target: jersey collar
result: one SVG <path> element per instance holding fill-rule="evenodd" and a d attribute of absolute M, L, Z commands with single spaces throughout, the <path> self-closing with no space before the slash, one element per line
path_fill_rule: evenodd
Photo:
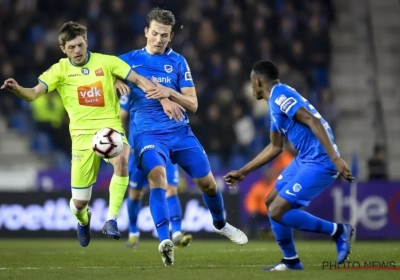
<path fill-rule="evenodd" d="M 87 54 L 87 58 L 86 62 L 82 65 L 77 65 L 72 62 L 68 57 L 68 59 L 71 64 L 72 65 L 76 67 L 82 67 L 87 64 L 90 60 L 91 56 L 91 52 L 88 51 Z"/>
<path fill-rule="evenodd" d="M 163 56 L 168 55 L 173 51 L 172 48 L 168 47 L 166 48 L 164 53 L 158 56 Z M 143 49 L 142 47 L 142 52 L 143 50 L 146 54 L 151 56 L 155 54 L 151 54 L 147 52 L 146 47 L 144 47 Z"/>

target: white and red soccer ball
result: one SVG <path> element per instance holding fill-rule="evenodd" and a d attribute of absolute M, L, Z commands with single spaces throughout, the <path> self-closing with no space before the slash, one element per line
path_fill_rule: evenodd
<path fill-rule="evenodd" d="M 96 132 L 92 140 L 92 146 L 93 150 L 99 157 L 108 159 L 116 157 L 122 150 L 123 146 L 123 141 L 121 133 L 113 129 L 109 128 L 104 128 Z"/>

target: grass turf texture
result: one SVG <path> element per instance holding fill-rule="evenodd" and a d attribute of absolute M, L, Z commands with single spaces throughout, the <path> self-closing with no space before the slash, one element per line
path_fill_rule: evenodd
<path fill-rule="evenodd" d="M 164 267 L 157 249 L 159 243 L 155 240 L 147 241 L 142 240 L 137 249 L 128 249 L 124 247 L 124 242 L 111 240 L 93 239 L 89 247 L 85 248 L 80 247 L 77 240 L 26 240 L 2 239 L 0 243 L 0 279 L 75 279 L 175 279 L 269 279 L 288 279 L 292 280 L 311 279 L 321 279 L 325 280 L 336 279 L 400 279 L 400 270 L 332 270 L 328 268 L 322 269 L 322 261 L 335 263 L 336 257 L 335 245 L 327 241 L 296 242 L 299 253 L 306 271 L 267 272 L 262 270 L 265 266 L 274 264 L 280 260 L 282 256 L 277 244 L 271 241 L 251 241 L 246 245 L 241 247 L 224 240 L 219 241 L 200 241 L 195 239 L 192 245 L 187 248 L 175 250 L 175 264 L 171 267 Z M 400 269 L 400 242 L 365 242 L 357 241 L 353 246 L 349 261 L 368 262 L 374 261 L 385 262 L 396 261 L 396 267 Z"/>

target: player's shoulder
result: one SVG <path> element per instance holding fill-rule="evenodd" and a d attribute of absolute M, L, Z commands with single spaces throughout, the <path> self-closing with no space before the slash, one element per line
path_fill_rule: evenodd
<path fill-rule="evenodd" d="M 165 51 L 167 52 L 166 54 L 170 59 L 176 61 L 174 62 L 180 63 L 184 61 L 186 61 L 183 55 L 179 54 L 179 53 L 174 51 L 172 48 L 169 48 Z"/>
<path fill-rule="evenodd" d="M 140 57 L 141 53 L 142 53 L 142 49 L 136 49 L 120 55 L 118 57 L 123 60 L 125 61 L 135 58 Z"/>
<path fill-rule="evenodd" d="M 297 91 L 289 86 L 285 84 L 278 84 L 273 87 L 273 88 L 270 95 L 270 103 L 274 108 L 275 106 L 280 107 L 284 105 L 282 104 L 289 104 L 293 102 L 297 102 L 301 97 Z"/>
<path fill-rule="evenodd" d="M 60 71 L 64 71 L 69 68 L 69 67 L 73 65 L 70 62 L 68 58 L 61 58 L 60 60 L 49 67 L 46 71 L 47 73 L 51 68 L 51 70 L 55 70 L 59 72 Z"/>

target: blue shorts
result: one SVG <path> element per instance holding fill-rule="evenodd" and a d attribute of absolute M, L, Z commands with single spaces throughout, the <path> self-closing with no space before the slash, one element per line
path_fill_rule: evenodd
<path fill-rule="evenodd" d="M 177 164 L 192 178 L 203 178 L 211 171 L 208 158 L 202 146 L 191 130 L 189 126 L 184 126 L 170 133 L 143 132 L 136 135 L 134 141 L 134 147 L 135 159 L 137 166 L 141 169 L 142 164 L 141 162 L 143 153 L 154 150 L 163 156 L 166 162 L 170 160 L 173 164 Z"/>
<path fill-rule="evenodd" d="M 137 166 L 135 162 L 135 159 L 133 154 L 132 153 L 129 159 L 129 187 L 134 189 L 136 190 L 140 190 L 144 188 L 145 187 L 149 186 L 148 180 L 146 175 L 145 172 L 137 168 Z M 173 164 L 169 161 L 167 164 L 166 169 L 168 185 L 178 187 L 179 183 L 179 175 L 178 166 Z"/>
<path fill-rule="evenodd" d="M 275 187 L 277 190 L 279 196 L 290 202 L 293 207 L 298 208 L 302 206 L 308 206 L 311 201 L 325 190 L 335 181 L 338 176 L 337 170 L 332 166 L 327 167 L 318 163 L 303 163 L 296 157 L 287 168 L 282 173 L 278 178 Z"/>

